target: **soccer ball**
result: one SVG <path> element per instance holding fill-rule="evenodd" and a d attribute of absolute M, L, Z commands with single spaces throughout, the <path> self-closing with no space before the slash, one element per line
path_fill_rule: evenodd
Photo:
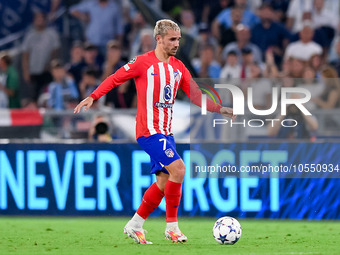
<path fill-rule="evenodd" d="M 213 230 L 213 236 L 218 243 L 221 244 L 235 244 L 240 238 L 242 233 L 242 229 L 240 223 L 234 218 L 226 216 L 227 217 L 222 217 L 217 220 L 214 225 Z"/>

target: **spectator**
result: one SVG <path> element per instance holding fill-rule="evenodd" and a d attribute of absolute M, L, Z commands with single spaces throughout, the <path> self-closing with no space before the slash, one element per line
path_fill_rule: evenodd
<path fill-rule="evenodd" d="M 290 76 L 293 78 L 301 78 L 303 77 L 303 73 L 305 65 L 304 61 L 303 61 L 299 59 L 295 58 L 291 60 L 291 65 Z"/>
<path fill-rule="evenodd" d="M 141 14 L 140 12 L 136 13 L 133 19 L 132 26 L 132 28 L 129 36 L 130 46 L 130 54 L 129 58 L 131 59 L 137 55 L 141 45 L 141 31 L 144 29 L 149 28 L 150 30 L 150 27 L 146 22 Z"/>
<path fill-rule="evenodd" d="M 242 15 L 243 13 L 241 9 L 237 8 L 233 8 L 231 14 L 232 21 L 232 25 L 228 28 L 226 28 L 222 25 L 221 24 L 218 31 L 220 32 L 216 35 L 216 38 L 219 38 L 220 44 L 223 47 L 228 44 L 236 41 L 236 28 L 240 23 L 241 25 Z"/>
<path fill-rule="evenodd" d="M 281 23 L 285 23 L 286 21 L 286 12 L 287 14 L 288 7 L 290 0 L 266 0 L 267 3 L 271 3 L 269 4 L 273 7 L 274 13 L 274 20 L 277 22 Z"/>
<path fill-rule="evenodd" d="M 260 8 L 259 15 L 261 19 L 261 23 L 255 25 L 251 32 L 252 36 L 250 41 L 259 47 L 264 54 L 270 46 L 275 56 L 276 63 L 280 65 L 283 55 L 284 49 L 288 44 L 291 36 L 289 32 L 282 26 L 278 23 L 274 21 L 274 11 L 269 4 L 264 3 Z"/>
<path fill-rule="evenodd" d="M 289 5 L 287 13 L 288 18 L 286 24 L 287 28 L 292 30 L 293 33 L 297 33 L 301 31 L 303 27 L 303 22 L 306 20 L 313 20 L 313 27 L 317 30 L 321 27 L 331 27 L 335 30 L 338 23 L 339 9 L 339 1 L 335 0 L 326 0 L 324 3 L 324 0 L 313 0 L 315 1 L 307 0 L 292 0 Z M 329 38 L 331 37 L 326 34 Z"/>
<path fill-rule="evenodd" d="M 312 39 L 314 35 L 314 31 L 312 27 L 310 22 L 305 22 L 303 28 L 299 34 L 300 38 L 300 40 L 289 44 L 286 49 L 285 58 L 290 58 L 288 57 L 297 58 L 304 61 L 309 61 L 311 57 L 315 54 L 317 54 L 321 55 L 323 51 L 321 46 L 318 44 L 312 41 Z"/>
<path fill-rule="evenodd" d="M 151 29 L 143 29 L 140 34 L 141 40 L 140 51 L 137 55 L 143 54 L 150 51 L 154 50 L 156 43 L 154 39 L 153 30 Z"/>
<path fill-rule="evenodd" d="M 332 28 L 321 27 L 323 28 L 314 29 L 314 35 L 312 39 L 312 40 L 323 48 L 323 51 L 326 56 L 330 46 L 334 36 L 334 32 Z M 304 27 L 307 23 L 308 26 L 313 27 L 313 24 L 311 20 L 311 15 L 308 19 L 304 20 L 303 25 Z M 295 42 L 299 40 L 300 33 L 296 33 L 298 34 L 293 34 L 291 38 L 291 42 Z"/>
<path fill-rule="evenodd" d="M 195 23 L 200 24 L 201 22 L 202 14 L 204 11 L 204 9 L 205 1 L 189 0 L 179 4 L 182 6 L 176 10 L 173 17 L 180 21 L 180 22 L 183 26 L 181 19 L 182 12 L 186 10 L 190 10 L 192 13 Z M 175 6 L 176 6 L 175 1 L 172 1 L 174 5 Z M 160 6 L 159 9 L 162 9 L 162 6 Z M 157 0 L 155 0 L 159 2 L 161 1 Z"/>
<path fill-rule="evenodd" d="M 218 47 L 218 43 L 216 39 L 211 35 L 211 32 L 208 25 L 204 23 L 201 23 L 199 27 L 199 34 L 197 39 L 198 43 L 197 51 L 195 55 L 196 56 L 203 50 L 206 45 L 211 45 L 215 48 L 217 49 Z"/>
<path fill-rule="evenodd" d="M 132 3 L 129 1 L 122 1 L 122 10 L 123 22 L 122 20 L 123 26 L 123 38 L 121 44 L 123 55 L 124 56 L 128 56 L 128 52 L 130 49 L 129 34 L 131 33 L 132 25 L 132 21 L 133 23 L 131 12 L 132 14 Z"/>
<path fill-rule="evenodd" d="M 110 91 L 106 96 L 105 105 L 110 106 L 116 108 L 137 108 L 137 102 L 136 89 L 135 84 L 133 80 L 129 80 L 115 88 Z"/>
<path fill-rule="evenodd" d="M 51 21 L 55 21 L 58 17 L 58 16 L 57 12 L 60 7 L 62 7 L 63 3 L 62 2 L 64 1 L 60 0 L 53 0 L 49 1 L 51 2 L 51 7 L 49 11 L 51 11 L 48 14 L 48 20 Z M 68 2 L 67 0 L 66 2 Z M 66 4 L 67 6 L 67 3 Z"/>
<path fill-rule="evenodd" d="M 49 107 L 57 110 L 68 109 L 68 104 L 72 103 L 78 100 L 79 95 L 74 81 L 70 77 L 66 76 L 66 71 L 63 65 L 60 60 L 52 60 L 51 65 L 52 74 L 54 81 L 49 84 L 48 88 L 48 92 L 50 96 L 48 102 Z"/>
<path fill-rule="evenodd" d="M 327 67 L 322 70 L 321 74 L 325 85 L 325 88 L 323 92 L 320 96 L 321 97 L 313 98 L 312 100 L 319 108 L 326 109 L 338 108 L 340 104 L 339 105 L 340 93 L 340 88 L 339 77 L 335 69 L 331 67 Z"/>
<path fill-rule="evenodd" d="M 131 58 L 136 57 L 134 56 L 140 55 L 153 50 L 156 42 L 154 38 L 153 31 L 151 28 L 145 28 L 140 31 L 140 32 L 138 41 L 135 43 L 133 49 L 132 49 L 130 54 Z"/>
<path fill-rule="evenodd" d="M 79 94 L 81 94 L 79 89 L 79 85 L 82 78 L 83 72 L 88 69 L 92 69 L 97 71 L 97 77 L 99 77 L 101 73 L 101 65 L 100 61 L 97 60 L 98 55 L 98 51 L 96 46 L 90 43 L 86 43 L 84 47 L 83 56 L 83 61 L 70 65 L 72 66 L 68 69 L 68 73 L 74 78 Z"/>
<path fill-rule="evenodd" d="M 59 40 L 59 36 L 55 30 L 51 28 L 47 28 L 46 15 L 43 13 L 35 13 L 34 18 L 33 25 L 33 29 L 28 32 L 25 36 L 22 47 L 23 53 L 22 62 L 24 79 L 28 84 L 32 83 L 33 87 L 32 91 L 34 100 L 36 100 L 44 87 L 53 80 L 49 71 L 49 66 L 51 59 L 55 58 L 58 50 L 60 46 Z"/>
<path fill-rule="evenodd" d="M 84 50 L 82 42 L 78 41 L 75 41 L 72 46 L 70 54 L 70 66 L 72 66 L 80 64 L 83 60 L 84 54 Z"/>
<path fill-rule="evenodd" d="M 303 78 L 302 82 L 298 85 L 298 87 L 307 89 L 311 94 L 311 98 L 316 98 L 320 96 L 323 91 L 324 87 L 322 83 L 318 82 L 318 79 L 316 78 L 316 74 L 313 68 L 309 66 L 308 66 L 304 69 L 303 74 Z M 314 110 L 318 107 L 316 105 L 312 100 L 308 102 L 303 105 L 310 111 Z"/>
<path fill-rule="evenodd" d="M 262 3 L 263 0 L 247 0 L 247 8 L 254 13 L 257 14 L 257 12 Z"/>
<path fill-rule="evenodd" d="M 338 15 L 334 15 L 333 12 L 324 8 L 324 0 L 314 0 L 314 7 L 312 12 L 312 16 L 313 24 L 315 29 L 323 27 L 328 27 L 333 29 L 334 30 L 336 29 L 339 21 Z"/>
<path fill-rule="evenodd" d="M 312 13 L 312 18 L 313 24 L 315 31 L 315 36 L 314 41 L 320 44 L 324 49 L 328 51 L 328 47 L 329 48 L 334 37 L 337 26 L 339 22 L 339 17 L 338 19 L 339 14 L 333 14 L 333 11 L 327 10 L 324 6 L 324 0 L 314 0 L 314 7 Z"/>
<path fill-rule="evenodd" d="M 281 65 L 281 70 L 278 74 L 278 78 L 288 77 L 291 76 L 292 70 L 292 60 L 294 59 L 290 58 L 287 58 L 286 60 L 285 58 Z"/>
<path fill-rule="evenodd" d="M 317 54 L 314 55 L 310 58 L 309 65 L 312 69 L 313 67 L 314 73 L 315 71 L 316 78 L 321 78 L 321 69 L 323 62 L 322 64 L 322 60 L 321 55 Z"/>
<path fill-rule="evenodd" d="M 215 19 L 221 11 L 225 10 L 227 8 L 232 6 L 233 2 L 232 0 L 215 0 L 211 1 L 206 1 L 202 15 L 202 22 L 206 23 L 207 24 L 211 24 Z"/>
<path fill-rule="evenodd" d="M 223 83 L 225 82 L 229 82 L 234 85 L 239 86 L 240 84 L 241 70 L 241 66 L 238 62 L 238 60 L 236 52 L 232 51 L 230 51 L 227 56 L 227 60 L 225 65 L 222 69 L 220 74 L 220 78 L 223 80 L 219 81 Z M 225 92 L 221 93 L 223 103 L 227 106 L 232 106 L 232 96 L 230 92 L 231 91 L 223 91 Z"/>
<path fill-rule="evenodd" d="M 4 109 L 8 108 L 8 104 L 9 104 L 8 100 L 8 96 L 7 95 L 4 91 L 0 89 L 0 109 Z M 6 78 L 7 78 L 5 73 L 0 72 L 0 84 L 6 84 Z"/>
<path fill-rule="evenodd" d="M 181 27 L 181 31 L 195 38 L 198 36 L 198 27 L 195 23 L 195 19 L 193 11 L 189 10 L 183 10 L 181 11 L 181 15 L 180 17 L 182 25 Z"/>
<path fill-rule="evenodd" d="M 287 77 L 283 77 L 280 81 L 281 81 L 281 86 L 287 88 L 295 87 L 295 83 L 294 78 L 293 78 L 289 76 L 285 76 Z"/>
<path fill-rule="evenodd" d="M 266 62 L 265 63 L 265 67 L 264 76 L 268 78 L 276 78 L 279 76 L 279 72 L 277 67 L 275 63 L 274 56 L 274 54 L 272 48 L 268 48 L 265 53 L 265 58 Z"/>
<path fill-rule="evenodd" d="M 272 87 L 270 80 L 266 78 L 263 78 L 262 72 L 260 66 L 256 63 L 252 63 L 250 66 L 250 82 L 248 86 L 252 88 L 252 99 L 254 108 L 259 110 L 264 109 L 268 109 L 271 107 L 271 103 Z"/>
<path fill-rule="evenodd" d="M 8 108 L 20 108 L 19 89 L 19 78 L 18 73 L 15 68 L 11 65 L 12 61 L 9 55 L 5 53 L 1 53 L 0 56 L 0 69 L 6 74 L 7 78 L 5 83 L 0 83 L 0 91 L 4 92 L 8 98 Z"/>
<path fill-rule="evenodd" d="M 251 67 L 255 61 L 254 60 L 254 56 L 251 50 L 247 48 L 243 48 L 241 52 L 242 52 L 242 61 L 240 78 L 244 79 L 247 78 L 251 78 Z"/>
<path fill-rule="evenodd" d="M 315 71 L 312 67 L 308 66 L 304 69 L 303 74 L 304 85 L 305 84 L 307 84 L 308 85 L 316 83 L 316 75 Z"/>
<path fill-rule="evenodd" d="M 328 54 L 328 59 L 327 59 L 329 63 L 332 63 L 337 61 L 340 57 L 340 37 L 338 36 L 334 38 L 331 44 L 330 50 Z"/>
<path fill-rule="evenodd" d="M 307 19 L 311 20 L 312 2 L 311 0 L 291 0 L 289 4 L 287 12 L 287 16 L 286 27 L 294 33 L 296 33 L 300 32 L 303 28 L 303 20 Z"/>
<path fill-rule="evenodd" d="M 195 70 L 199 75 L 199 77 L 204 78 L 219 78 L 220 74 L 221 68 L 220 64 L 215 60 L 215 53 L 214 49 L 211 45 L 207 45 L 203 50 L 201 53 L 200 59 L 193 59 L 192 64 Z"/>
<path fill-rule="evenodd" d="M 237 40 L 238 41 L 227 44 L 223 50 L 222 55 L 223 60 L 225 60 L 227 55 L 229 51 L 235 51 L 238 56 L 238 59 L 239 63 L 242 63 L 242 49 L 246 48 L 250 50 L 252 52 L 254 59 L 255 62 L 262 62 L 262 54 L 260 49 L 254 44 L 250 43 L 250 32 L 249 28 L 241 24 L 236 27 L 236 36 Z"/>
<path fill-rule="evenodd" d="M 324 0 L 324 6 L 323 8 L 333 13 L 333 15 L 338 16 L 339 14 L 340 2 L 337 0 Z"/>
<path fill-rule="evenodd" d="M 221 71 L 220 76 L 220 78 L 227 79 L 239 79 L 241 74 L 241 66 L 238 62 L 237 56 L 236 52 L 232 51 L 230 51 L 227 56 L 227 60 L 226 64 Z"/>
<path fill-rule="evenodd" d="M 126 63 L 121 60 L 121 46 L 119 42 L 115 40 L 112 40 L 107 43 L 107 50 L 106 61 L 104 65 L 104 71 L 101 80 L 104 80 L 109 76 L 115 72 L 125 64 Z"/>
<path fill-rule="evenodd" d="M 248 9 L 247 8 L 247 0 L 236 0 L 235 3 L 235 7 L 241 9 L 243 13 L 242 18 L 242 22 L 240 22 L 246 26 L 251 27 L 252 27 L 258 23 L 259 23 L 259 19 L 253 12 Z M 221 25 L 227 28 L 231 27 L 233 23 L 232 20 L 231 16 L 232 8 L 227 8 L 220 12 L 219 14 L 214 21 L 213 24 L 214 27 L 217 28 Z"/>
<path fill-rule="evenodd" d="M 135 85 L 133 80 L 129 80 L 115 88 L 106 94 L 105 105 L 117 108 L 136 108 L 137 106 L 136 90 Z M 107 59 L 105 66 L 105 70 L 101 80 L 103 80 L 123 66 L 126 63 L 120 60 L 121 54 L 121 48 L 119 42 L 114 40 L 108 42 Z"/>
<path fill-rule="evenodd" d="M 94 69 L 90 69 L 89 67 L 83 74 L 82 79 L 79 86 L 82 99 L 87 97 L 99 86 L 100 82 L 97 78 L 97 71 Z"/>
<path fill-rule="evenodd" d="M 316 118 L 312 115 L 304 115 L 296 105 L 288 105 L 286 110 L 287 114 L 285 115 L 280 115 L 275 118 L 279 120 L 274 122 L 268 126 L 268 135 L 280 139 L 311 139 L 312 135 L 318 128 L 318 122 Z M 281 126 L 281 122 L 285 119 L 286 121 L 286 125 L 289 125 L 291 127 L 285 127 Z M 293 97 L 298 98 L 298 95 L 292 95 Z M 296 121 L 288 121 L 292 119 Z"/>
<path fill-rule="evenodd" d="M 340 39 L 336 44 L 336 53 L 334 53 L 338 56 L 335 58 L 332 59 L 334 60 L 330 63 L 337 71 L 338 75 L 340 75 Z"/>
<path fill-rule="evenodd" d="M 104 60 L 104 56 L 106 55 L 103 56 L 99 54 L 98 47 L 91 43 L 85 43 L 84 48 L 84 53 L 83 57 L 87 68 L 92 67 L 90 68 L 97 69 L 100 75 L 102 71 L 102 67 Z"/>
<path fill-rule="evenodd" d="M 116 39 L 122 42 L 123 29 L 122 18 L 122 12 L 120 7 L 115 1 L 107 0 L 91 0 L 85 1 L 71 7 L 70 11 L 72 15 L 81 20 L 87 24 L 86 29 L 86 34 L 87 40 L 98 47 L 102 56 L 105 56 L 106 44 L 109 40 Z"/>

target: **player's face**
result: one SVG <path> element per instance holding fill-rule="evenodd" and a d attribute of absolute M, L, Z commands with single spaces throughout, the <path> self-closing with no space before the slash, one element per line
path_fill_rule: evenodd
<path fill-rule="evenodd" d="M 179 46 L 179 41 L 181 37 L 181 35 L 180 31 L 169 30 L 167 34 L 162 39 L 161 37 L 161 42 L 164 53 L 165 52 L 170 56 L 175 56 Z"/>

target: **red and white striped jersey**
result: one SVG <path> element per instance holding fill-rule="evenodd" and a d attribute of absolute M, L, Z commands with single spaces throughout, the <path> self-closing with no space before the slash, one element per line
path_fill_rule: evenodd
<path fill-rule="evenodd" d="M 196 84 L 194 87 L 195 93 L 192 90 L 190 96 L 190 89 L 193 89 L 193 81 L 190 73 L 181 61 L 171 56 L 169 63 L 162 62 L 158 59 L 153 51 L 152 51 L 134 58 L 118 70 L 112 75 L 105 79 L 101 85 L 90 95 L 94 100 L 98 100 L 102 96 L 118 85 L 119 85 L 130 79 L 134 78 L 137 92 L 137 112 L 136 135 L 137 139 L 143 136 L 147 137 L 154 134 L 159 133 L 166 135 L 172 134 L 171 124 L 172 122 L 173 106 L 178 89 L 180 86 L 183 90 L 194 103 L 201 106 L 201 91 Z M 218 104 L 214 104 L 211 100 L 207 100 L 207 110 L 214 112 L 218 112 L 222 106 Z"/>

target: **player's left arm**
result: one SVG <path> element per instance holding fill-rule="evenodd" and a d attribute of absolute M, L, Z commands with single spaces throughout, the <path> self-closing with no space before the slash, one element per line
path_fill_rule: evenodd
<path fill-rule="evenodd" d="M 190 73 L 187 68 L 184 67 L 183 75 L 180 87 L 182 88 L 189 98 L 194 104 L 200 107 L 201 107 L 202 103 L 202 92 L 197 84 L 193 79 Z M 234 121 L 236 117 L 237 116 L 233 114 L 233 110 L 231 108 L 225 107 L 219 104 L 208 98 L 207 99 L 207 110 L 211 112 L 217 112 L 222 114 L 223 116 L 232 118 L 233 122 Z"/>

